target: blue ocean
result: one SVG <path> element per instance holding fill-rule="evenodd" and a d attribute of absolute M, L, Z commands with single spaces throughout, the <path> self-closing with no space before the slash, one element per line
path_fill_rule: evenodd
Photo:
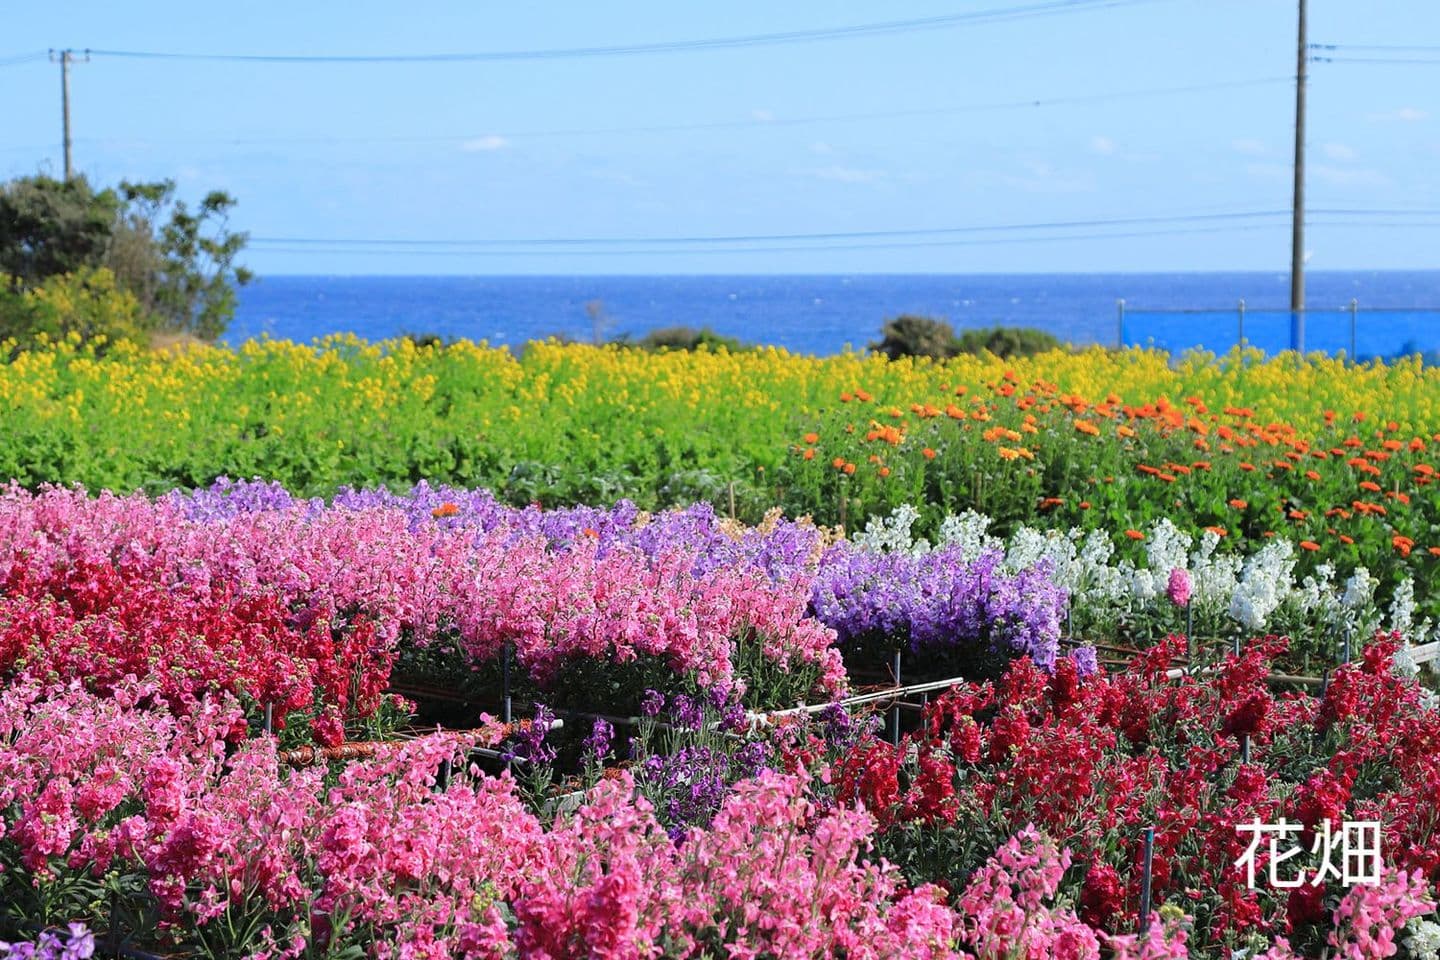
<path fill-rule="evenodd" d="M 1290 346 L 1289 281 L 1287 273 L 1241 273 L 944 275 L 542 276 L 264 276 L 242 290 L 237 315 L 226 338 L 232 343 L 259 335 L 305 341 L 331 333 L 350 332 L 371 340 L 411 333 L 489 341 L 493 345 L 517 345 L 532 339 L 559 335 L 581 340 L 640 335 L 667 326 L 707 327 L 746 342 L 782 346 L 794 352 L 823 355 L 866 346 L 888 318 L 910 312 L 948 320 L 957 330 L 998 325 L 1036 327 L 1076 344 L 1151 344 L 1177 350 L 1199 347 L 1223 353 L 1240 339 L 1273 352 Z M 1440 270 L 1413 272 L 1316 272 L 1307 279 L 1306 349 L 1349 350 L 1353 333 L 1356 356 L 1385 356 L 1440 348 Z"/>

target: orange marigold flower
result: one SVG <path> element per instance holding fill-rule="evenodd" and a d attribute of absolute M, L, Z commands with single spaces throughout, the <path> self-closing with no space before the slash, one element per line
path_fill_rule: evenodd
<path fill-rule="evenodd" d="M 1176 482 L 1177 478 L 1175 475 L 1167 473 L 1161 472 L 1156 474 L 1156 478 L 1168 483 L 1172 483 Z"/>
<path fill-rule="evenodd" d="M 1359 488 L 1365 490 L 1372 492 L 1378 492 L 1382 489 L 1380 486 L 1372 481 L 1367 480 L 1359 482 Z"/>
<path fill-rule="evenodd" d="M 1347 545 L 1351 545 L 1354 543 L 1354 539 L 1347 535 L 1341 534 L 1338 539 L 1343 543 Z"/>
<path fill-rule="evenodd" d="M 807 461 L 813 460 L 816 452 L 813 448 L 806 448 L 802 454 L 802 458 Z"/>
<path fill-rule="evenodd" d="M 1410 538 L 1397 534 L 1392 537 L 1392 545 L 1397 552 L 1403 557 L 1408 557 L 1414 545 L 1414 541 Z"/>
<path fill-rule="evenodd" d="M 441 504 L 432 510 L 432 517 L 437 518 L 442 518 L 454 516 L 460 512 L 459 506 L 452 502 L 446 502 Z"/>
<path fill-rule="evenodd" d="M 855 474 L 856 466 L 854 463 L 846 463 L 843 467 L 843 471 L 847 476 Z"/>
<path fill-rule="evenodd" d="M 963 420 L 967 417 L 965 411 L 953 404 L 949 404 L 946 408 L 945 412 L 948 417 L 958 420 Z"/>
<path fill-rule="evenodd" d="M 1197 461 L 1192 464 L 1192 468 L 1196 470 L 1210 471 L 1212 467 L 1210 461 Z"/>
<path fill-rule="evenodd" d="M 1043 510 L 1050 510 L 1063 504 L 1063 498 L 1055 497 L 1046 497 L 1041 500 L 1038 505 L 1038 509 Z"/>
<path fill-rule="evenodd" d="M 1314 541 L 1306 540 L 1299 541 L 1299 548 L 1312 552 L 1320 550 L 1320 545 Z"/>
<path fill-rule="evenodd" d="M 806 444 L 810 444 L 812 445 L 818 443 L 819 437 L 818 433 L 811 432 L 804 435 L 803 439 Z"/>
<path fill-rule="evenodd" d="M 865 391 L 858 388 L 855 392 L 855 398 L 862 402 L 867 402 L 873 399 L 872 395 Z"/>
<path fill-rule="evenodd" d="M 840 401 L 843 403 L 849 403 L 853 398 L 851 394 L 847 392 L 842 392 L 839 396 Z"/>
<path fill-rule="evenodd" d="M 844 468 L 846 462 L 843 457 L 837 457 L 832 461 L 832 465 L 835 469 L 840 470 Z"/>
<path fill-rule="evenodd" d="M 1094 436 L 1099 434 L 1100 430 L 1094 423 L 1084 420 L 1076 420 L 1074 426 L 1076 431 Z"/>
<path fill-rule="evenodd" d="M 1120 425 L 1117 429 L 1117 434 L 1122 437 L 1128 438 L 1132 438 L 1136 436 L 1136 431 L 1128 426 L 1124 425 Z"/>
<path fill-rule="evenodd" d="M 1431 546 L 1427 548 L 1427 551 L 1430 555 L 1440 557 L 1440 546 Z"/>
<path fill-rule="evenodd" d="M 1321 475 L 1317 471 L 1311 470 L 1307 470 L 1304 475 L 1306 478 L 1312 481 L 1318 481 L 1321 479 Z"/>
<path fill-rule="evenodd" d="M 882 478 L 890 476 L 891 472 L 890 468 L 887 466 L 883 466 L 878 470 L 879 474 Z"/>
<path fill-rule="evenodd" d="M 1253 464 L 1246 462 L 1239 462 L 1238 465 L 1239 469 L 1246 472 L 1253 472 L 1256 468 Z"/>
<path fill-rule="evenodd" d="M 1081 501 L 1078 505 L 1081 510 L 1087 510 L 1091 508 L 1091 503 L 1088 501 Z"/>
<path fill-rule="evenodd" d="M 1132 540 L 1144 540 L 1145 538 L 1144 534 L 1137 530 L 1131 529 L 1127 529 L 1125 532 L 1125 536 Z"/>
<path fill-rule="evenodd" d="M 1248 504 L 1245 500 L 1237 498 L 1233 498 L 1227 502 L 1233 509 L 1244 510 L 1248 508 Z"/>
<path fill-rule="evenodd" d="M 1212 533 L 1221 538 L 1228 536 L 1228 531 L 1223 527 L 1211 525 L 1204 528 L 1204 530 Z"/>
<path fill-rule="evenodd" d="M 1287 512 L 1288 518 L 1294 520 L 1305 520 L 1308 516 L 1308 512 L 1301 510 L 1293 509 Z"/>
<path fill-rule="evenodd" d="M 931 448 L 927 447 L 922 450 L 922 455 L 928 460 L 933 460 L 937 457 L 936 451 Z"/>

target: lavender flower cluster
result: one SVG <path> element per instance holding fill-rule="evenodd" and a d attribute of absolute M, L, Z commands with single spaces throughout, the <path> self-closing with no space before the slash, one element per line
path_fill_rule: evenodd
<path fill-rule="evenodd" d="M 1043 564 L 1012 574 L 1003 568 L 1003 554 L 992 550 L 969 562 L 955 548 L 944 548 L 917 556 L 903 553 L 878 553 L 838 544 L 824 554 L 813 584 L 812 606 L 816 616 L 837 631 L 841 643 L 866 645 L 898 644 L 907 651 L 985 650 L 1015 656 L 1029 655 L 1041 667 L 1050 670 L 1056 660 L 1067 597 Z"/>
<path fill-rule="evenodd" d="M 42 931 L 35 941 L 8 942 L 0 941 L 0 957 L 16 960 L 85 960 L 94 956 L 96 945 L 93 933 L 83 923 L 70 923 L 65 935 L 53 930 Z"/>
<path fill-rule="evenodd" d="M 422 481 L 403 495 L 384 488 L 363 489 L 341 488 L 328 504 L 322 498 L 295 498 L 281 484 L 258 481 L 232 481 L 223 477 L 207 488 L 189 492 L 173 491 L 165 496 L 191 519 L 222 523 L 244 513 L 298 511 L 307 516 L 317 516 L 329 509 L 358 511 L 393 510 L 403 514 L 412 529 L 435 524 L 459 531 L 505 534 L 515 540 L 541 538 L 558 550 L 586 538 L 595 541 L 602 555 L 615 548 L 635 549 L 654 557 L 680 546 L 697 553 L 696 576 L 722 567 L 754 566 L 776 581 L 802 575 L 820 552 L 823 532 L 809 523 L 781 520 L 762 528 L 741 528 L 717 514 L 711 503 L 698 503 L 683 509 L 644 514 L 631 501 L 623 500 L 608 508 L 583 506 L 549 509 L 532 506 L 517 508 L 502 503 L 489 490 L 434 486 Z"/>
<path fill-rule="evenodd" d="M 697 576 L 722 567 L 754 567 L 775 581 L 811 581 L 811 614 L 838 633 L 841 643 L 889 649 L 897 644 L 911 653 L 984 652 L 1013 657 L 1027 655 L 1047 670 L 1055 665 L 1067 598 L 1044 562 L 1014 573 L 1006 570 L 999 550 L 968 560 L 957 545 L 924 553 L 880 552 L 846 541 L 824 548 L 824 533 L 809 523 L 777 519 L 760 527 L 740 528 L 705 503 L 645 516 L 628 500 L 608 508 L 575 507 L 550 510 L 506 506 L 488 491 L 419 484 L 403 495 L 384 489 L 343 489 L 330 500 L 293 498 L 280 484 L 221 480 L 207 489 L 166 495 L 191 518 L 217 522 L 255 511 L 297 511 L 310 517 L 328 510 L 392 510 L 401 512 L 414 530 L 428 525 L 525 539 L 541 538 L 557 551 L 588 537 L 602 553 L 615 549 L 637 550 L 654 558 L 681 546 L 694 555 Z M 1076 660 L 1088 671 L 1094 664 L 1093 651 L 1081 651 Z"/>

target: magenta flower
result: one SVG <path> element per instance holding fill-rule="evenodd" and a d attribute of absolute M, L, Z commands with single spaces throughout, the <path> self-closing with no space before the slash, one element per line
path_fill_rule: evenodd
<path fill-rule="evenodd" d="M 1191 597 L 1192 587 L 1191 579 L 1187 570 L 1183 568 L 1174 568 L 1170 573 L 1167 586 L 1167 596 L 1178 607 L 1183 608 L 1187 606 Z"/>

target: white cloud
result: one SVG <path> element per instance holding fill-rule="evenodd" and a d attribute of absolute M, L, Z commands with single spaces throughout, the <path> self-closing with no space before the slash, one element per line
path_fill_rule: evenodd
<path fill-rule="evenodd" d="M 835 165 L 825 167 L 815 168 L 805 171 L 810 175 L 819 179 L 845 183 L 872 183 L 885 179 L 887 175 L 885 171 L 864 169 Z"/>
<path fill-rule="evenodd" d="M 1060 171 L 1047 162 L 1033 159 L 1025 159 L 1018 162 L 1025 175 L 1009 173 L 1002 175 L 1000 179 L 1004 184 L 1027 192 L 1055 194 L 1093 192 L 1096 187 L 1092 179 Z"/>
<path fill-rule="evenodd" d="M 1409 123 L 1418 122 L 1428 119 L 1429 113 L 1422 109 L 1411 106 L 1405 106 L 1391 111 L 1371 113 L 1368 117 L 1371 121 L 1396 121 Z"/>
<path fill-rule="evenodd" d="M 497 135 L 487 135 L 468 140 L 461 144 L 461 149 L 466 152 L 491 152 L 509 148 L 510 142 L 507 138 Z"/>
<path fill-rule="evenodd" d="M 1319 163 L 1308 168 L 1310 173 L 1316 180 L 1338 186 L 1351 186 L 1355 185 L 1382 186 L 1389 183 L 1388 178 L 1379 171 L 1372 169 L 1358 169 L 1351 167 L 1338 167 Z"/>
<path fill-rule="evenodd" d="M 1328 159 L 1338 162 L 1352 162 L 1358 158 L 1356 150 L 1345 143 L 1326 143 L 1323 148 L 1323 152 Z"/>
<path fill-rule="evenodd" d="M 1118 148 L 1115 142 L 1109 137 L 1102 135 L 1095 135 L 1090 142 L 1090 148 L 1093 153 L 1103 156 L 1109 156 L 1113 155 L 1117 152 Z"/>
<path fill-rule="evenodd" d="M 1230 146 L 1234 152 L 1249 156 L 1265 156 L 1269 154 L 1269 149 L 1265 143 L 1257 139 L 1247 138 L 1233 139 Z"/>

